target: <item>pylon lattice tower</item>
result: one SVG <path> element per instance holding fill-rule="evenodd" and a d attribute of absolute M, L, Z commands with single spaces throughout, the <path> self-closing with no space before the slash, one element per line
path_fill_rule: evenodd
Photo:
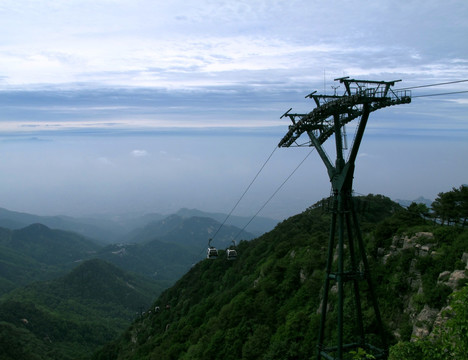
<path fill-rule="evenodd" d="M 314 100 L 317 107 L 307 114 L 292 114 L 290 108 L 282 117 L 289 117 L 292 122 L 287 133 L 279 143 L 278 147 L 303 146 L 314 146 L 318 152 L 327 169 L 332 187 L 332 213 L 329 237 L 326 272 L 321 303 L 321 316 L 316 359 L 343 360 L 349 351 L 361 348 L 376 359 L 385 359 L 388 355 L 387 345 L 383 329 L 381 317 L 371 278 L 371 273 L 365 252 L 364 245 L 352 196 L 352 188 L 356 158 L 370 113 L 388 106 L 411 103 L 411 91 L 391 89 L 397 81 L 379 81 L 359 80 L 343 77 L 335 79 L 345 86 L 344 95 L 331 95 L 320 95 L 315 92 L 305 96 Z M 375 325 L 380 336 L 380 344 L 374 345 L 370 343 L 363 319 L 361 291 L 363 281 L 367 289 L 368 298 L 373 306 Z M 336 322 L 336 336 L 327 336 L 336 339 L 330 343 L 325 343 L 330 290 L 332 283 L 337 287 Z M 354 300 L 354 319 L 351 324 L 356 327 L 349 341 L 345 342 L 344 326 L 345 286 L 346 282 L 352 286 L 346 294 Z M 359 120 L 352 145 L 347 149 L 345 125 L 355 119 Z M 333 134 L 335 139 L 336 159 L 334 165 L 325 151 L 324 144 Z M 297 141 L 305 133 L 309 139 L 300 145 Z M 345 159 L 345 150 L 349 150 Z M 345 235 L 348 241 L 345 245 Z"/>

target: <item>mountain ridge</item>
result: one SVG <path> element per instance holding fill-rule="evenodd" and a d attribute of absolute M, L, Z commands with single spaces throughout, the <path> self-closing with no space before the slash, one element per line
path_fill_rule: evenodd
<path fill-rule="evenodd" d="M 67 231 L 76 232 L 84 236 L 103 244 L 117 243 L 127 241 L 133 232 L 146 226 L 150 223 L 162 220 L 173 215 L 177 215 L 185 218 L 194 217 L 209 217 L 221 223 L 228 218 L 226 225 L 230 225 L 242 228 L 250 221 L 248 226 L 249 232 L 258 236 L 274 228 L 279 221 L 264 217 L 257 217 L 253 218 L 232 215 L 228 217 L 227 214 L 206 212 L 200 210 L 183 208 L 172 214 L 164 215 L 157 213 L 138 214 L 106 215 L 101 215 L 77 217 L 73 217 L 64 215 L 48 216 L 37 215 L 0 208 L 0 227 L 8 228 L 13 230 L 22 228 L 35 223 L 41 223 L 53 229 L 58 229 Z"/>

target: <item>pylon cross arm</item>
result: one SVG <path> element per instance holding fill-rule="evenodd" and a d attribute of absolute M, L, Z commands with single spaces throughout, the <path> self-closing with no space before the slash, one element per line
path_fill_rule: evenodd
<path fill-rule="evenodd" d="M 321 135 L 317 137 L 322 145 L 334 132 L 335 128 L 333 121 L 333 116 L 337 115 L 341 115 L 340 120 L 341 126 L 363 115 L 363 104 L 368 105 L 368 111 L 372 112 L 382 108 L 394 105 L 409 103 L 411 102 L 411 97 L 407 92 L 401 93 L 392 91 L 388 97 L 389 87 L 395 82 L 368 82 L 371 83 L 386 84 L 385 89 L 378 93 L 373 89 L 367 89 L 353 95 L 339 96 L 309 95 L 319 104 L 318 98 L 323 97 L 331 100 L 315 108 L 310 112 L 306 114 L 288 114 L 291 109 L 282 116 L 288 116 L 292 122 L 287 133 L 278 144 L 278 147 L 288 147 L 294 144 L 301 135 L 312 131 L 318 131 Z M 311 142 L 308 146 L 314 146 Z M 326 120 L 331 117 L 331 120 Z"/>

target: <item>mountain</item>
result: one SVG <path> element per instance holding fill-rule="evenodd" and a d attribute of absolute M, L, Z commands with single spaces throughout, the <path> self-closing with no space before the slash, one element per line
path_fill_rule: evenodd
<path fill-rule="evenodd" d="M 51 287 L 52 293 L 57 294 L 62 293 L 63 297 L 72 295 L 73 296 L 98 302 L 102 304 L 113 304 L 134 311 L 139 309 L 152 301 L 156 293 L 161 290 L 156 287 L 154 282 L 135 274 L 131 274 L 119 268 L 114 265 L 100 259 L 93 259 L 85 262 L 74 269 L 65 276 L 57 281 L 53 282 L 55 288 Z"/>
<path fill-rule="evenodd" d="M 88 358 L 96 348 L 113 339 L 126 328 L 137 312 L 149 306 L 151 300 L 162 291 L 155 284 L 138 276 L 129 274 L 114 266 L 101 260 L 94 259 L 83 263 L 64 276 L 55 280 L 37 283 L 15 290 L 3 297 L 0 303 L 0 340 L 3 354 L 19 354 L 21 359 L 73 359 Z M 27 344 L 39 345 L 33 347 Z"/>
<path fill-rule="evenodd" d="M 211 238 L 216 234 L 215 240 L 222 246 L 228 246 L 234 238 L 249 240 L 256 236 L 231 225 L 222 225 L 217 221 L 211 218 L 194 216 L 190 217 L 184 217 L 177 215 L 171 215 L 159 221 L 151 222 L 141 229 L 133 233 L 132 242 L 144 242 L 156 238 L 168 243 L 174 243 L 199 249 L 206 246 L 209 238 Z"/>
<path fill-rule="evenodd" d="M 35 281 L 50 279 L 55 277 L 62 272 L 60 268 L 41 263 L 28 256 L 22 254 L 7 247 L 0 245 L 0 296 L 20 286 L 28 284 Z"/>
<path fill-rule="evenodd" d="M 150 308 L 160 307 L 163 311 L 149 313 L 132 324 L 119 339 L 108 344 L 93 356 L 94 360 L 111 359 L 224 359 L 309 359 L 315 357 L 320 317 L 320 304 L 328 244 L 330 216 L 320 202 L 303 213 L 292 217 L 278 224 L 275 229 L 252 241 L 238 243 L 238 260 L 228 262 L 223 255 L 215 260 L 205 259 L 197 264 L 172 287 L 163 292 Z M 465 271 L 468 265 L 468 228 L 442 226 L 426 219 L 379 195 L 370 195 L 361 199 L 359 217 L 378 298 L 386 333 L 390 343 L 409 340 L 411 336 L 429 332 L 445 305 L 449 294 L 467 283 Z M 362 296 L 364 323 L 370 338 L 374 339 L 376 329 L 369 298 Z M 333 323 L 336 318 L 336 291 L 331 289 L 327 332 L 324 340 L 331 341 L 336 331 Z M 352 300 L 345 298 L 345 337 L 353 337 L 355 330 L 350 318 Z"/>
<path fill-rule="evenodd" d="M 136 244 L 119 244 L 109 245 L 101 249 L 96 255 L 97 258 L 103 259 L 123 269 L 146 276 L 169 286 L 171 285 L 187 271 L 191 266 L 199 260 L 199 255 L 178 244 L 169 244 L 156 239 L 144 243 Z"/>
<path fill-rule="evenodd" d="M 99 245 L 80 235 L 62 230 L 53 230 L 42 224 L 32 224 L 22 229 L 14 230 L 0 228 L 0 295 L 9 291 L 16 287 L 30 283 L 34 281 L 50 279 L 59 275 L 75 266 L 77 262 L 91 257 L 100 249 Z"/>
<path fill-rule="evenodd" d="M 7 239 L 3 239 L 2 244 L 8 246 L 13 249 L 36 260 L 49 265 L 68 264 L 87 258 L 101 247 L 94 242 L 78 234 L 66 231 L 51 229 L 42 224 L 33 224 L 18 230 L 11 230 L 11 236 Z"/>
<path fill-rule="evenodd" d="M 50 228 L 63 230 L 77 233 L 102 243 L 112 243 L 114 239 L 118 239 L 123 232 L 126 232 L 126 228 L 119 225 L 119 223 L 103 218 L 99 219 L 89 218 L 77 219 L 66 216 L 41 216 L 25 213 L 12 211 L 0 208 L 0 227 L 11 229 L 20 229 L 36 223 L 42 224 Z"/>
<path fill-rule="evenodd" d="M 199 217 L 206 217 L 211 218 L 221 223 L 222 223 L 227 219 L 226 225 L 230 225 L 242 229 L 246 228 L 248 232 L 253 234 L 257 237 L 273 229 L 277 225 L 279 221 L 274 219 L 264 217 L 256 216 L 252 219 L 252 217 L 238 216 L 231 215 L 227 218 L 227 215 L 228 214 L 218 213 L 204 212 L 196 209 L 192 209 L 182 208 L 175 214 L 184 218 Z"/>
<path fill-rule="evenodd" d="M 144 214 L 96 215 L 77 218 L 62 215 L 54 216 L 42 216 L 19 212 L 11 211 L 6 209 L 0 208 L 0 227 L 11 229 L 20 229 L 35 223 L 40 223 L 50 228 L 63 230 L 77 233 L 103 244 L 111 244 L 126 242 L 131 238 L 134 233 L 152 223 L 156 223 L 170 216 L 156 213 Z M 240 229 L 245 227 L 248 222 L 251 221 L 248 228 L 250 236 L 258 236 L 274 228 L 279 221 L 262 217 L 256 217 L 253 219 L 246 217 L 230 216 L 225 225 L 236 227 Z M 175 215 L 188 219 L 194 217 L 212 218 L 219 223 L 223 223 L 228 215 L 220 213 L 209 213 L 194 209 L 181 209 Z"/>
<path fill-rule="evenodd" d="M 172 215 L 161 220 L 151 222 L 141 229 L 133 232 L 127 243 L 110 245 L 101 249 L 96 256 L 112 263 L 124 269 L 142 274 L 172 284 L 193 266 L 197 262 L 205 257 L 209 238 L 217 232 L 215 240 L 213 244 L 220 248 L 226 248 L 230 246 L 233 239 L 237 236 L 242 239 L 253 239 L 253 235 L 232 226 L 223 225 L 220 230 L 220 223 L 210 218 L 200 217 L 185 218 L 177 215 Z"/>

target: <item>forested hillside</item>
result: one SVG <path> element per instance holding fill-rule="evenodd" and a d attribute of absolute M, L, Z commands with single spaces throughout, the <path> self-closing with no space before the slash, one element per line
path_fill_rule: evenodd
<path fill-rule="evenodd" d="M 235 261 L 227 261 L 224 255 L 215 260 L 204 260 L 195 266 L 171 288 L 164 292 L 153 304 L 147 313 L 136 321 L 118 340 L 111 343 L 95 355 L 94 359 L 307 359 L 314 357 L 318 333 L 319 307 L 324 273 L 330 217 L 327 208 L 328 201 L 324 200 L 304 212 L 281 223 L 272 231 L 250 242 L 241 242 L 238 247 L 239 258 Z M 357 203 L 373 276 L 377 285 L 377 292 L 387 336 L 391 345 L 400 341 L 402 345 L 413 336 L 423 336 L 430 333 L 444 306 L 450 293 L 463 287 L 466 282 L 466 269 L 468 258 L 468 232 L 459 221 L 457 226 L 445 226 L 429 215 L 426 207 L 415 204 L 406 209 L 385 197 L 370 195 L 359 199 Z M 368 334 L 376 331 L 371 311 L 365 308 L 363 316 Z M 353 330 L 350 324 L 344 331 L 349 335 Z M 329 330 L 325 337 L 333 338 L 333 330 Z M 328 311 L 335 312 L 332 304 Z"/>
<path fill-rule="evenodd" d="M 34 281 L 51 279 L 70 270 L 81 260 L 91 258 L 101 247 L 96 243 L 78 234 L 61 230 L 51 229 L 42 224 L 33 224 L 24 228 L 13 230 L 0 228 L 0 296 L 5 293 L 19 286 L 28 284 Z"/>
<path fill-rule="evenodd" d="M 0 337 L 1 359 L 55 359 L 59 360 L 88 358 L 97 347 L 113 339 L 122 332 L 141 310 L 149 306 L 154 298 L 161 290 L 156 284 L 138 276 L 129 274 L 114 266 L 101 260 L 94 259 L 84 262 L 64 277 L 45 282 L 39 282 L 15 290 L 3 297 L 0 303 Z"/>
<path fill-rule="evenodd" d="M 203 259 L 208 240 L 220 227 L 220 223 L 210 218 L 193 216 L 186 218 L 176 215 L 171 215 L 161 220 L 151 221 L 143 227 L 133 232 L 128 244 L 115 244 L 106 246 L 99 251 L 96 256 L 112 263 L 126 270 L 144 275 L 170 286 L 190 269 L 192 265 Z M 253 235 L 233 226 L 223 226 L 217 234 L 217 243 L 219 247 L 227 248 L 236 235 L 244 239 L 252 239 Z"/>
<path fill-rule="evenodd" d="M 182 208 L 175 214 L 184 218 L 199 217 L 207 217 L 215 220 L 222 224 L 226 220 L 226 225 L 230 225 L 239 228 L 244 228 L 248 222 L 248 226 L 246 228 L 248 232 L 259 236 L 271 230 L 276 226 L 279 221 L 269 218 L 258 216 L 253 217 L 239 216 L 231 215 L 227 217 L 227 215 L 222 213 L 209 213 L 194 209 Z"/>

